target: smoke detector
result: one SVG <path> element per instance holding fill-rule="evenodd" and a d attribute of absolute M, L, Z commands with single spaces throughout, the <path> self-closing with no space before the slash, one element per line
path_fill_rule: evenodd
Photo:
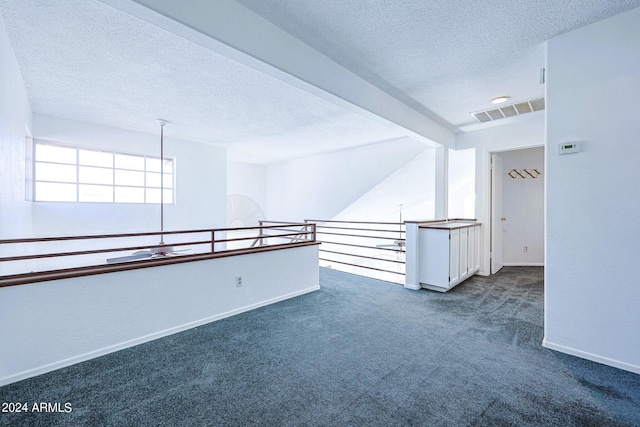
<path fill-rule="evenodd" d="M 479 123 L 484 123 L 501 119 L 533 112 L 543 110 L 545 109 L 545 101 L 544 97 L 543 97 L 511 104 L 502 106 L 497 108 L 481 111 L 470 113 Z"/>

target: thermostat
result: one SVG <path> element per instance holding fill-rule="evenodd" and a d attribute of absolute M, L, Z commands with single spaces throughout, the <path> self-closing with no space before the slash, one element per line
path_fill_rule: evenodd
<path fill-rule="evenodd" d="M 566 143 L 560 143 L 558 146 L 558 154 L 565 154 L 576 153 L 580 151 L 578 142 L 570 142 Z"/>

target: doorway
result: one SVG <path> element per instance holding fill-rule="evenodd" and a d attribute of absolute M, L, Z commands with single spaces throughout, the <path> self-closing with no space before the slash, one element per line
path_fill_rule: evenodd
<path fill-rule="evenodd" d="M 492 153 L 491 160 L 491 274 L 495 273 L 505 266 L 544 266 L 544 147 L 531 148 Z"/>

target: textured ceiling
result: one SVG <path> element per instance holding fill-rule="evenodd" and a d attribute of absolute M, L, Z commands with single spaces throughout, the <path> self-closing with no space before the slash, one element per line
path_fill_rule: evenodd
<path fill-rule="evenodd" d="M 0 0 L 0 9 L 35 112 L 156 134 L 156 117 L 171 121 L 166 135 L 229 146 L 230 158 L 265 163 L 404 136 L 400 130 L 343 108 L 95 0 Z M 539 69 L 544 66 L 543 40 L 640 5 L 640 0 L 561 0 L 474 0 L 448 2 L 420 0 L 351 0 L 329 1 L 301 0 L 239 0 L 245 6 L 423 114 L 457 132 L 473 121 L 470 112 L 489 108 L 488 101 L 497 95 L 510 95 L 514 101 L 542 96 L 544 87 L 539 84 Z"/>
<path fill-rule="evenodd" d="M 186 139 L 230 146 L 231 158 L 264 163 L 400 137 L 402 133 L 374 122 L 224 57 L 151 25 L 122 13 L 98 1 L 86 0 L 67 0 L 60 2 L 29 0 L 3 1 L 0 7 L 31 101 L 34 112 L 151 133 L 158 133 L 156 118 L 166 118 L 170 123 L 165 134 Z"/>
<path fill-rule="evenodd" d="M 239 2 L 327 56 L 408 103 L 416 103 L 456 128 L 475 122 L 468 113 L 489 108 L 491 99 L 501 95 L 509 95 L 514 102 L 542 96 L 545 90 L 539 83 L 539 71 L 545 64 L 544 41 L 565 32 L 639 6 L 639 0 L 472 0 L 440 1 L 418 0 L 352 0 L 330 1 L 302 0 L 238 0 Z"/>

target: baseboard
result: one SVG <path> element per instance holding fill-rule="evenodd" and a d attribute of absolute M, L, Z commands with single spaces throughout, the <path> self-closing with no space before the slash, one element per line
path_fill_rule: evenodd
<path fill-rule="evenodd" d="M 0 386 L 6 385 L 53 371 L 98 357 L 121 350 L 177 333 L 219 320 L 249 311 L 321 289 L 319 285 L 269 299 L 195 321 L 150 334 L 100 349 L 96 350 L 36 368 L 6 377 L 0 379 Z"/>
<path fill-rule="evenodd" d="M 528 266 L 543 267 L 545 263 L 541 262 L 514 262 L 506 263 L 508 262 L 503 262 L 503 266 Z"/>
<path fill-rule="evenodd" d="M 640 375 L 640 366 L 635 365 L 601 356 L 557 344 L 555 344 L 543 339 L 543 347 L 560 352 L 585 359 L 617 368 L 635 373 Z"/>

